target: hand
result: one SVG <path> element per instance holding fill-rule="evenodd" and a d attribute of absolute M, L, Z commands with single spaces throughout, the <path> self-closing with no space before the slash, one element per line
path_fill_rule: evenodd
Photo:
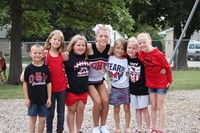
<path fill-rule="evenodd" d="M 47 99 L 46 106 L 48 108 L 52 107 L 51 106 L 51 99 Z"/>
<path fill-rule="evenodd" d="M 25 102 L 27 108 L 28 106 L 28 109 L 31 105 L 30 99 L 26 99 Z"/>
<path fill-rule="evenodd" d="M 160 74 L 166 74 L 166 69 L 163 68 L 160 72 Z"/>
<path fill-rule="evenodd" d="M 170 84 L 169 82 L 167 85 L 168 89 L 170 85 Z"/>
<path fill-rule="evenodd" d="M 62 52 L 62 56 L 64 61 L 70 60 L 69 59 L 69 52 L 65 51 L 66 52 Z"/>

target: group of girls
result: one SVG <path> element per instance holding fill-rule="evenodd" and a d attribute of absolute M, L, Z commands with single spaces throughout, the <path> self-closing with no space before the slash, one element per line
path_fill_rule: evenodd
<path fill-rule="evenodd" d="M 57 133 L 63 132 L 64 127 L 65 103 L 67 107 L 67 122 L 69 133 L 82 133 L 81 129 L 84 115 L 84 109 L 87 102 L 88 93 L 93 102 L 92 116 L 93 122 L 93 126 L 92 133 L 110 133 L 109 129 L 106 124 L 109 108 L 109 104 L 114 106 L 115 133 L 121 133 L 123 132 L 120 126 L 120 105 L 124 105 L 125 119 L 126 124 L 125 131 L 127 133 L 131 133 L 130 122 L 131 115 L 130 110 L 130 104 L 136 111 L 137 129 L 133 131 L 137 133 L 142 133 L 142 116 L 143 114 L 146 124 L 146 133 L 163 133 L 165 116 L 164 103 L 166 94 L 170 84 L 172 82 L 171 69 L 163 53 L 152 46 L 152 42 L 148 33 L 140 33 L 137 38 L 132 37 L 126 41 L 123 39 L 116 40 L 113 47 L 109 44 L 112 27 L 109 25 L 97 24 L 93 30 L 95 31 L 95 43 L 88 43 L 85 37 L 81 35 L 75 35 L 67 46 L 68 60 L 62 60 L 67 56 L 61 54 L 64 50 L 64 36 L 60 30 L 55 30 L 50 34 L 45 43 L 46 55 L 45 63 L 48 65 L 50 72 L 52 87 L 52 103 L 47 117 L 46 126 L 47 133 L 51 133 L 53 129 L 53 121 L 56 102 L 57 102 Z M 152 130 L 150 127 L 150 115 L 148 109 L 149 101 L 151 104 L 151 112 Z M 110 91 L 104 74 L 107 73 L 110 80 Z M 159 125 L 157 129 L 157 112 L 159 112 Z"/>

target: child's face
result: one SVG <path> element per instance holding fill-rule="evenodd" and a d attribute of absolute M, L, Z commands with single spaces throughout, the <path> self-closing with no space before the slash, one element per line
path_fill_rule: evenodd
<path fill-rule="evenodd" d="M 86 44 L 84 40 L 78 40 L 77 43 L 74 44 L 73 49 L 75 54 L 80 55 L 84 54 L 86 50 Z"/>
<path fill-rule="evenodd" d="M 136 53 L 138 52 L 137 43 L 137 42 L 130 41 L 127 45 L 127 54 L 130 56 L 128 57 L 134 58 L 132 57 L 136 57 Z"/>
<path fill-rule="evenodd" d="M 146 36 L 140 36 L 138 39 L 138 43 L 139 49 L 143 51 L 144 52 L 148 52 L 150 48 L 151 44 L 151 43 L 150 39 Z"/>
<path fill-rule="evenodd" d="M 97 34 L 96 37 L 96 41 L 97 41 L 99 45 L 106 46 L 106 45 L 108 42 L 110 38 L 110 32 L 106 30 L 102 30 L 100 29 Z"/>
<path fill-rule="evenodd" d="M 32 59 L 33 62 L 41 62 L 43 60 L 44 56 L 44 52 L 42 48 L 38 48 L 36 47 L 32 49 L 31 50 L 30 55 Z"/>
<path fill-rule="evenodd" d="M 51 44 L 51 48 L 55 48 L 56 49 L 60 48 L 61 44 L 61 37 L 60 36 L 55 34 L 56 35 L 53 35 L 51 39 L 49 41 Z"/>
<path fill-rule="evenodd" d="M 122 58 L 123 55 L 125 51 L 124 46 L 120 43 L 118 43 L 114 45 L 114 49 L 113 50 L 114 56 L 118 58 Z"/>

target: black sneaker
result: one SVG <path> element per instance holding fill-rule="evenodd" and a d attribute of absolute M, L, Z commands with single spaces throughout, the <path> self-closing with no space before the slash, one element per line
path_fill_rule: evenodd
<path fill-rule="evenodd" d="M 81 131 L 79 131 L 79 133 L 84 133 Z"/>

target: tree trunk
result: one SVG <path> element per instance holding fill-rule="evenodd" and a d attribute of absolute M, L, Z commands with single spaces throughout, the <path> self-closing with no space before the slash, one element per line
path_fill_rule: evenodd
<path fill-rule="evenodd" d="M 184 69 L 188 68 L 186 55 L 187 51 L 187 47 L 188 41 L 184 42 L 183 40 L 180 45 L 179 46 L 179 47 L 176 52 L 176 55 L 174 57 L 174 67 L 180 69 Z M 176 41 L 174 41 L 174 48 L 175 48 L 177 43 L 182 31 L 181 23 L 177 24 L 174 26 L 174 40 L 178 40 Z M 178 57 L 176 60 L 176 56 Z"/>
<path fill-rule="evenodd" d="M 21 0 L 11 0 L 11 13 L 12 25 L 11 34 L 11 38 L 10 61 L 10 66 L 9 73 L 8 84 L 11 84 L 16 85 L 20 84 L 20 78 L 19 78 L 22 71 L 22 65 L 21 48 L 21 21 L 22 15 Z"/>
<path fill-rule="evenodd" d="M 178 69 L 187 69 L 188 67 L 187 63 L 187 59 L 186 55 L 187 51 L 188 41 L 182 41 L 180 47 L 179 46 L 178 59 Z"/>

